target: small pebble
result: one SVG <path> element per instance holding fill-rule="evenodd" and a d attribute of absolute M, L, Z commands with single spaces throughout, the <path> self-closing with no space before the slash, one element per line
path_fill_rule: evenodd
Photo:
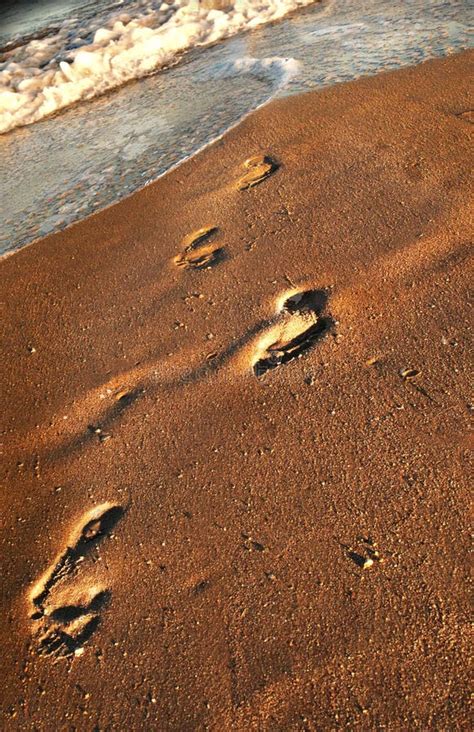
<path fill-rule="evenodd" d="M 400 376 L 405 380 L 410 380 L 415 378 L 420 375 L 421 371 L 415 368 L 407 368 L 399 370 Z"/>
<path fill-rule="evenodd" d="M 365 364 L 368 367 L 375 365 L 379 361 L 379 357 L 375 356 L 366 360 Z"/>

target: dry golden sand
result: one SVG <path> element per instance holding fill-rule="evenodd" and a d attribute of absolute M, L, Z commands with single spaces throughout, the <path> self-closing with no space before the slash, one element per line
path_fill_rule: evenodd
<path fill-rule="evenodd" d="M 1 262 L 2 299 L 5 303 L 2 369 L 5 474 L 2 495 L 1 570 L 2 730 L 201 730 L 468 729 L 467 528 L 469 429 L 468 289 L 470 256 L 469 175 L 471 164 L 468 81 L 472 55 L 466 54 L 271 104 L 243 122 L 220 141 L 149 188 L 66 231 L 40 241 Z M 256 378 L 254 364 L 281 365 Z"/>

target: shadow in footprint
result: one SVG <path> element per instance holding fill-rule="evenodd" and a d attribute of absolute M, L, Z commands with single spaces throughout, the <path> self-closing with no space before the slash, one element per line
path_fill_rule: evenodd
<path fill-rule="evenodd" d="M 97 629 L 100 624 L 100 616 L 94 616 L 86 622 L 78 633 L 74 635 L 66 631 L 59 628 L 50 629 L 40 640 L 38 649 L 39 655 L 50 655 L 65 656 L 76 655 L 81 648 L 90 638 Z"/>
<path fill-rule="evenodd" d="M 66 656 L 77 653 L 78 649 L 91 637 L 100 624 L 100 617 L 99 612 L 105 607 L 111 596 L 109 590 L 104 590 L 97 593 L 88 605 L 67 605 L 54 609 L 43 622 L 42 633 L 39 643 L 39 654 L 45 655 L 55 654 L 61 656 Z"/>
<path fill-rule="evenodd" d="M 111 594 L 109 590 L 102 590 L 95 595 L 89 604 L 85 605 L 74 605 L 74 604 L 58 607 L 49 614 L 50 619 L 65 625 L 79 618 L 92 613 L 96 613 L 103 609 L 111 598 Z"/>
<path fill-rule="evenodd" d="M 224 248 L 216 245 L 214 239 L 218 232 L 218 227 L 205 227 L 185 237 L 183 241 L 184 251 L 173 259 L 176 266 L 194 270 L 207 269 L 215 266 L 226 259 L 226 252 Z"/>
<path fill-rule="evenodd" d="M 122 506 L 112 506 L 97 518 L 93 518 L 84 526 L 75 550 L 76 555 L 82 555 L 91 549 L 91 547 L 112 531 L 112 530 L 124 514 L 124 510 Z"/>
<path fill-rule="evenodd" d="M 264 348 L 254 366 L 254 374 L 260 379 L 265 373 L 300 357 L 303 353 L 311 348 L 330 328 L 333 322 L 331 318 L 322 314 L 327 302 L 327 293 L 323 290 L 311 290 L 294 294 L 286 300 L 282 307 L 280 320 L 269 331 L 269 337 L 265 338 Z"/>

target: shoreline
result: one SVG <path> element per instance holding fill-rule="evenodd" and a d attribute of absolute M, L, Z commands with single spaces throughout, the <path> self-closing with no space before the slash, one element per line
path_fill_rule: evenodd
<path fill-rule="evenodd" d="M 237 127 L 248 117 L 256 113 L 262 108 L 276 99 L 282 88 L 289 81 L 287 80 L 276 88 L 270 96 L 250 111 L 245 113 L 238 120 L 226 127 L 224 131 L 220 133 L 209 141 L 204 143 L 201 148 L 191 153 L 186 157 L 173 164 L 167 169 L 156 177 L 147 181 L 140 187 L 131 192 L 125 193 L 123 197 L 119 197 L 112 202 L 88 214 L 82 218 L 68 224 L 63 228 L 57 230 L 46 235 L 42 235 L 15 248 L 9 249 L 0 253 L 0 262 L 5 259 L 26 248 L 50 236 L 64 232 L 70 228 L 108 209 L 117 205 L 131 196 L 140 192 L 149 186 L 154 184 L 196 156 L 202 153 L 209 147 L 220 141 L 231 131 Z M 152 74 L 165 73 L 173 68 L 173 64 L 171 66 L 160 69 Z M 117 91 L 115 88 L 103 93 L 102 98 L 112 94 Z M 91 99 L 76 104 L 93 103 L 97 98 Z M 136 81 L 132 79 L 124 84 L 121 88 Z M 63 110 L 56 113 L 58 116 L 65 112 Z M 289 76 L 291 79 L 291 72 L 286 72 Z M 188 55 L 192 55 L 190 51 Z"/>
<path fill-rule="evenodd" d="M 0 710 L 6 730 L 40 727 L 271 730 L 360 728 L 465 729 L 468 721 L 468 540 L 467 519 L 469 448 L 469 349 L 470 171 L 472 126 L 459 115 L 471 109 L 468 81 L 472 51 L 266 104 L 198 154 L 127 198 L 2 260 L 2 299 L 5 304 L 2 369 L 4 461 L 2 643 L 6 681 Z"/>
<path fill-rule="evenodd" d="M 44 122 L 33 130 L 2 141 L 3 185 L 9 191 L 8 170 L 15 168 L 19 185 L 10 192 L 8 205 L 10 216 L 4 220 L 0 241 L 2 251 L 64 227 L 117 200 L 158 175 L 182 158 L 196 151 L 269 96 L 278 84 L 281 73 L 275 67 L 261 75 L 259 68 L 248 68 L 238 72 L 230 81 L 216 79 L 221 62 L 241 58 L 246 49 L 252 57 L 299 58 L 302 70 L 282 93 L 300 92 L 392 68 L 416 64 L 428 56 L 446 56 L 469 46 L 466 14 L 457 2 L 449 7 L 437 0 L 429 8 L 419 3 L 396 7 L 386 0 L 372 0 L 364 7 L 364 23 L 355 4 L 334 1 L 332 9 L 324 19 L 319 8 L 299 14 L 248 36 L 239 36 L 189 56 L 186 63 L 117 91 L 114 95 L 98 98 L 92 106 L 76 107 Z M 127 120 L 138 120 L 130 129 Z M 393 33 L 387 30 L 393 21 Z"/>

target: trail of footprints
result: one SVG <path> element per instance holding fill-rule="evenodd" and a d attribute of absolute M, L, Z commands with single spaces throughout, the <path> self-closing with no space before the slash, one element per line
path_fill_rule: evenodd
<path fill-rule="evenodd" d="M 278 315 L 257 330 L 257 337 L 252 336 L 253 354 L 249 358 L 255 377 L 260 378 L 270 371 L 302 356 L 331 325 L 331 320 L 322 313 L 327 299 L 323 291 L 309 290 L 293 294 L 285 300 Z M 109 430 L 126 408 L 130 407 L 146 390 L 144 385 L 150 369 L 145 366 L 130 371 L 125 377 L 130 386 L 125 390 L 119 379 L 104 385 L 90 397 L 94 404 L 98 392 L 104 400 L 102 413 L 87 425 L 87 436 L 103 444 L 108 443 L 112 436 Z M 220 237 L 218 226 L 206 226 L 186 236 L 182 243 L 182 251 L 173 258 L 174 266 L 196 272 L 211 269 L 227 259 L 228 255 Z M 264 181 L 279 168 L 279 164 L 267 155 L 258 155 L 248 159 L 242 165 L 246 173 L 234 183 L 234 188 L 244 191 Z M 248 343 L 250 336 L 243 335 L 241 342 Z M 141 385 L 133 387 L 131 382 L 143 381 Z M 78 441 L 83 443 L 83 435 Z M 223 360 L 228 355 L 223 353 Z M 219 354 L 211 354 L 214 358 Z"/>
<path fill-rule="evenodd" d="M 321 315 L 326 299 L 325 295 L 320 291 L 299 292 L 288 298 L 284 304 L 277 322 L 268 328 L 260 340 L 253 368 L 255 374 L 259 379 L 268 371 L 299 357 L 328 329 L 331 320 Z M 227 258 L 226 249 L 217 242 L 219 231 L 216 226 L 207 226 L 187 235 L 182 242 L 182 252 L 173 258 L 176 266 L 192 270 L 210 269 Z M 236 188 L 240 191 L 245 191 L 263 182 L 279 168 L 279 164 L 268 155 L 260 154 L 249 158 L 241 165 L 245 172 L 237 181 Z"/>
<path fill-rule="evenodd" d="M 98 628 L 102 612 L 111 599 L 111 591 L 99 581 L 95 581 L 95 573 L 90 565 L 94 560 L 94 553 L 101 541 L 108 536 L 124 514 L 124 509 L 119 505 L 103 504 L 84 516 L 63 552 L 34 587 L 31 594 L 33 634 L 39 654 L 60 657 L 81 656 L 84 645 Z M 314 344 L 330 326 L 330 319 L 323 314 L 326 302 L 326 294 L 318 289 L 295 293 L 286 299 L 277 315 L 260 333 L 255 350 L 253 370 L 256 377 L 261 378 L 268 372 L 299 357 Z M 218 241 L 218 227 L 212 226 L 200 229 L 184 238 L 181 251 L 173 260 L 176 266 L 190 270 L 203 270 L 212 268 L 226 259 L 226 250 Z M 235 186 L 238 190 L 245 191 L 263 182 L 277 170 L 279 165 L 267 155 L 257 155 L 243 162 L 244 173 Z M 144 390 L 118 393 L 118 403 L 112 414 L 118 414 Z M 103 430 L 92 424 L 90 428 L 101 437 Z"/>
<path fill-rule="evenodd" d="M 200 229 L 186 236 L 182 243 L 182 252 L 175 256 L 173 261 L 176 266 L 186 269 L 193 270 L 210 269 L 226 259 L 226 250 L 216 240 L 219 230 L 214 226 L 208 226 Z M 238 190 L 242 191 L 252 188 L 265 180 L 277 170 L 279 166 L 273 159 L 266 155 L 257 155 L 246 160 L 242 166 L 246 171 L 238 181 L 236 186 Z"/>
<path fill-rule="evenodd" d="M 93 559 L 93 552 L 103 539 L 111 534 L 113 529 L 124 513 L 124 509 L 119 505 L 103 504 L 84 516 L 64 551 L 35 586 L 31 595 L 33 631 L 39 654 L 63 657 L 82 654 L 84 645 L 99 626 L 101 613 L 111 597 L 111 591 L 99 582 L 92 581 L 93 573 L 91 566 L 88 571 L 82 566 L 87 558 Z"/>

